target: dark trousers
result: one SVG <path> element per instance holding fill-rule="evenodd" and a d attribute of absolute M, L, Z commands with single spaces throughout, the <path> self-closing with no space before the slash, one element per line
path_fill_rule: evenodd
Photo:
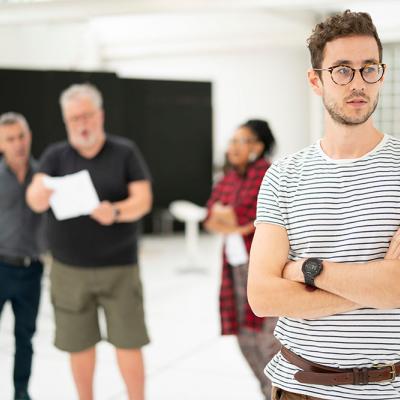
<path fill-rule="evenodd" d="M 32 344 L 32 338 L 36 329 L 36 320 L 39 305 L 41 288 L 41 280 L 43 269 L 43 264 L 37 261 L 26 267 L 19 267 L 0 262 L 0 314 L 6 301 L 10 301 L 15 319 L 15 326 L 14 330 L 15 340 L 15 347 L 14 370 L 13 376 L 14 382 L 14 387 L 16 392 L 27 390 L 31 369 L 33 351 Z"/>
<path fill-rule="evenodd" d="M 242 353 L 260 384 L 262 393 L 264 394 L 266 400 L 271 398 L 271 383 L 264 373 L 265 366 L 281 348 L 280 344 L 273 334 L 277 320 L 278 319 L 270 317 L 265 320 L 261 332 L 256 332 L 249 328 L 245 327 L 245 313 L 247 302 L 247 287 L 248 265 L 240 265 L 242 266 L 232 267 L 232 271 L 235 293 L 235 299 L 240 327 L 237 337 L 239 346 Z"/>

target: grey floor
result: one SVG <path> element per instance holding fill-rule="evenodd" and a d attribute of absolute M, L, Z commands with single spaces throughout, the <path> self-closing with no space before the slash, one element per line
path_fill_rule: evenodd
<path fill-rule="evenodd" d="M 152 342 L 144 350 L 147 374 L 146 400 L 261 400 L 257 382 L 253 377 L 239 351 L 234 337 L 220 337 L 219 332 L 218 307 L 218 289 L 220 274 L 220 263 L 221 243 L 219 238 L 203 234 L 200 239 L 199 251 L 201 260 L 198 270 L 192 270 L 187 263 L 183 236 L 156 237 L 149 236 L 142 239 L 140 252 L 142 281 L 144 286 L 147 320 Z M 47 276 L 43 282 L 43 293 L 37 332 L 34 343 L 36 353 L 34 361 L 31 389 L 33 400 L 73 400 L 77 398 L 70 374 L 67 355 L 53 347 L 53 319 L 48 290 L 49 286 Z M 95 379 L 95 400 L 120 400 L 127 399 L 115 362 L 113 348 L 103 341 L 98 347 L 98 361 Z M 0 400 L 12 400 L 12 372 L 11 368 L 13 353 L 13 319 L 10 308 L 6 305 L 0 323 Z"/>

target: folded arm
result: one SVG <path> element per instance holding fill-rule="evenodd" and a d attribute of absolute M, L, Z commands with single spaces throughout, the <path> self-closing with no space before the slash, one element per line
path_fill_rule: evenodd
<path fill-rule="evenodd" d="M 383 260 L 359 264 L 345 263 L 337 263 L 326 261 L 323 262 L 324 267 L 322 272 L 319 276 L 315 278 L 315 285 L 319 288 L 357 303 L 364 307 L 370 307 L 380 309 L 388 309 L 400 307 L 400 260 Z M 288 263 L 286 270 L 285 276 L 294 281 L 300 282 L 304 282 L 301 266 L 304 260 Z"/>
<path fill-rule="evenodd" d="M 374 261 L 363 263 L 337 263 L 326 260 L 323 261 L 323 270 L 321 274 L 315 278 L 315 285 L 319 288 L 347 299 L 363 306 L 382 309 L 400 308 L 400 302 L 400 233 L 398 230 L 392 239 L 384 260 Z M 283 276 L 288 279 L 295 282 L 304 282 L 304 276 L 301 270 L 303 259 L 298 261 L 288 262 L 284 270 Z"/>
<path fill-rule="evenodd" d="M 254 224 L 255 223 L 251 222 L 245 225 L 238 225 L 237 219 L 234 208 L 231 206 L 224 206 L 216 202 L 210 210 L 209 215 L 204 224 L 205 229 L 211 232 L 216 233 L 225 234 L 238 233 L 242 235 L 248 235 L 254 231 Z"/>
<path fill-rule="evenodd" d="M 360 308 L 359 304 L 342 296 L 320 289 L 311 292 L 307 290 L 303 283 L 290 280 L 283 277 L 283 271 L 287 263 L 289 251 L 289 242 L 286 229 L 280 226 L 271 224 L 258 224 L 251 248 L 248 283 L 248 296 L 249 302 L 255 314 L 261 317 L 268 316 L 284 316 L 296 318 L 317 318 L 354 310 Z"/>

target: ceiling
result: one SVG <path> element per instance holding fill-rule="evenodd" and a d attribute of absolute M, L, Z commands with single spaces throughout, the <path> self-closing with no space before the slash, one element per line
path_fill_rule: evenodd
<path fill-rule="evenodd" d="M 111 1 L 107 0 L 0 0 L 0 24 L 11 24 L 79 20 L 85 20 L 103 17 L 155 14 L 210 13 L 218 14 L 247 12 L 256 13 L 280 13 L 297 17 L 305 14 L 309 16 L 324 14 L 348 8 L 370 12 L 380 29 L 387 27 L 391 30 L 398 26 L 398 15 L 400 15 L 400 0 L 394 0 L 277 0 L 115 0 Z"/>
<path fill-rule="evenodd" d="M 105 58 L 115 59 L 153 54 L 168 54 L 192 51 L 197 52 L 237 48 L 261 47 L 275 43 L 282 45 L 303 45 L 313 25 L 325 15 L 350 8 L 355 11 L 366 11 L 371 14 L 380 34 L 381 39 L 386 42 L 395 41 L 400 42 L 400 25 L 397 20 L 400 13 L 400 0 L 251 0 L 49 0 L 0 0 L 0 27 L 37 26 L 66 26 L 73 23 L 87 26 L 102 48 L 102 52 Z"/>
<path fill-rule="evenodd" d="M 107 0 L 0 0 L 1 23 L 11 23 L 21 21 L 29 21 L 91 18 L 103 16 L 132 15 L 154 13 L 189 13 L 212 12 L 216 13 L 235 12 L 273 12 L 296 13 L 301 12 L 322 14 L 347 8 L 368 11 L 374 14 L 381 20 L 394 21 L 399 14 L 400 4 L 399 0 L 361 0 L 357 1 L 341 0 L 115 0 L 111 1 Z"/>

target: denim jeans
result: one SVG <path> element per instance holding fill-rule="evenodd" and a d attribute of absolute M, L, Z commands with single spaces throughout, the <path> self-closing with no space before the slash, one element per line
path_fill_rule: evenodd
<path fill-rule="evenodd" d="M 43 271 L 43 264 L 37 261 L 32 263 L 29 267 L 17 267 L 6 263 L 0 262 L 0 314 L 5 303 L 9 300 L 14 314 L 15 322 L 14 332 L 15 338 L 15 350 L 13 380 L 14 380 L 14 387 L 16 392 L 27 390 L 31 370 L 33 350 L 32 345 L 32 338 L 36 329 L 36 319 L 38 312 L 41 288 L 41 279 Z"/>

